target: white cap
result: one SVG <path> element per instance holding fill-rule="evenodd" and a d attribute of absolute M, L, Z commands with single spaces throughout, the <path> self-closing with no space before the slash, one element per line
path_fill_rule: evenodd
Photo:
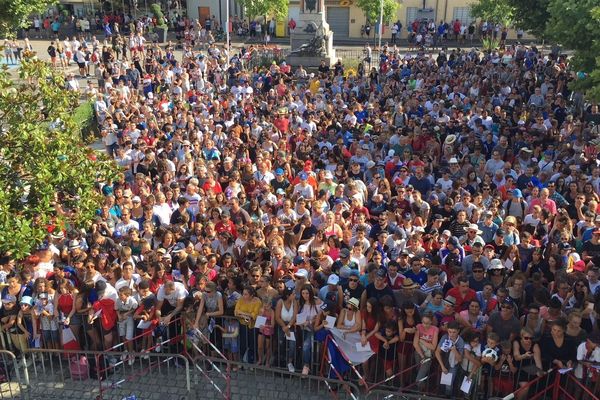
<path fill-rule="evenodd" d="M 303 278 L 307 279 L 308 277 L 308 271 L 305 269 L 299 269 L 294 275 L 297 277 Z"/>
<path fill-rule="evenodd" d="M 339 277 L 335 274 L 331 274 L 333 275 L 330 275 L 327 281 L 327 284 L 330 285 L 337 285 L 339 282 Z"/>

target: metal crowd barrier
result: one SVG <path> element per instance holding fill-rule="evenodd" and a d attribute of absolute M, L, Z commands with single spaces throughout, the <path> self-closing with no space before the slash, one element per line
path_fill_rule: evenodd
<path fill-rule="evenodd" d="M 5 350 L 0 350 L 0 399 L 25 399 L 26 385 L 25 381 L 23 379 L 20 363 L 12 352 Z"/>
<path fill-rule="evenodd" d="M 140 399 L 150 398 L 155 392 L 177 399 L 192 399 L 189 365 L 187 358 L 180 354 L 158 353 L 131 353 L 90 351 L 29 349 L 21 354 L 24 373 L 24 380 L 27 384 L 27 399 L 48 398 L 54 396 L 66 399 L 92 399 L 101 400 L 117 398 L 122 399 L 133 395 Z M 113 364 L 109 361 L 111 357 L 117 358 L 124 357 L 136 357 L 133 364 L 125 363 Z"/>

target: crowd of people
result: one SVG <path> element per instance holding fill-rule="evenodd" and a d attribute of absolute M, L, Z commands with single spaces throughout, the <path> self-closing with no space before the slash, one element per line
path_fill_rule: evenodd
<path fill-rule="evenodd" d="M 552 368 L 574 368 L 575 376 L 599 394 L 600 332 L 600 168 L 598 164 L 598 106 L 569 91 L 569 82 L 577 78 L 564 56 L 517 44 L 489 52 L 462 49 L 406 53 L 386 44 L 373 64 L 354 76 L 340 62 L 311 71 L 284 62 L 248 69 L 244 63 L 254 48 L 227 50 L 214 43 L 188 44 L 179 55 L 171 43 L 164 46 L 143 42 L 118 53 L 108 40 L 89 45 L 89 52 L 100 54 L 94 63 L 84 64 L 80 75 L 94 75 L 81 90 L 93 102 L 104 147 L 123 171 L 118 180 L 97 185 L 104 199 L 87 231 L 52 231 L 45 243 L 25 260 L 0 257 L 3 283 L 0 319 L 5 347 L 19 351 L 36 346 L 59 348 L 66 342 L 90 349 L 158 350 L 163 337 L 176 337 L 183 326 L 212 339 L 230 360 L 301 370 L 302 374 L 319 374 L 314 341 L 325 332 L 335 331 L 373 355 L 358 367 L 368 383 L 378 380 L 378 369 L 391 378 L 403 367 L 419 366 L 409 372 L 423 390 L 430 385 L 433 368 L 446 374 L 445 394 L 458 394 L 463 377 L 475 382 L 470 391 L 493 387 L 505 395 Z M 175 352 L 183 350 L 179 344 L 168 343 Z"/>

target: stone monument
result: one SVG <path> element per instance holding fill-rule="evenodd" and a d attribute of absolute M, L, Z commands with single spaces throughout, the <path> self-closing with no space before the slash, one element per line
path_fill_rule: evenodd
<path fill-rule="evenodd" d="M 300 0 L 300 7 L 298 21 L 296 21 L 296 27 L 290 33 L 291 47 L 291 51 L 287 58 L 287 62 L 291 65 L 295 66 L 301 64 L 305 67 L 312 68 L 317 68 L 320 64 L 321 60 L 325 60 L 326 64 L 332 66 L 335 62 L 335 51 L 333 48 L 333 33 L 330 29 L 325 17 L 325 11 L 324 0 Z"/>

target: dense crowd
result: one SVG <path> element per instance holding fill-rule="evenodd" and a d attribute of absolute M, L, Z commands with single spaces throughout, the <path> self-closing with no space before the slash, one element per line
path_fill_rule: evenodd
<path fill-rule="evenodd" d="M 419 387 L 425 388 L 432 366 L 451 376 L 445 392 L 457 391 L 463 377 L 486 386 L 493 371 L 495 388 L 506 394 L 552 368 L 575 368 L 575 376 L 597 391 L 600 356 L 600 168 L 598 164 L 598 107 L 569 90 L 569 82 L 576 78 L 565 56 L 518 44 L 490 52 L 445 49 L 434 55 L 421 51 L 405 55 L 394 46 L 385 46 L 372 67 L 349 73 L 341 62 L 312 71 L 282 63 L 248 69 L 245 63 L 255 50 L 252 46 L 227 54 L 223 47 L 211 42 L 186 43 L 179 57 L 172 43 L 159 47 L 134 32 L 121 46 L 111 39 L 77 42 L 80 51 L 98 55 L 92 60 L 71 56 L 64 63 L 78 62 L 81 76 L 93 75 L 81 89 L 74 73 L 67 76 L 66 85 L 93 100 L 104 147 L 122 169 L 120 180 L 98 184 L 104 199 L 88 231 L 53 231 L 46 242 L 27 259 L 0 258 L 4 286 L 0 314 L 5 345 L 21 351 L 34 346 L 57 348 L 73 339 L 82 347 L 107 350 L 120 343 L 129 352 L 154 348 L 163 336 L 176 336 L 182 326 L 205 333 L 231 360 L 277 366 L 316 375 L 314 339 L 325 331 L 336 331 L 371 355 L 359 367 L 368 382 L 378 379 L 378 368 L 388 377 L 413 364 Z"/>

